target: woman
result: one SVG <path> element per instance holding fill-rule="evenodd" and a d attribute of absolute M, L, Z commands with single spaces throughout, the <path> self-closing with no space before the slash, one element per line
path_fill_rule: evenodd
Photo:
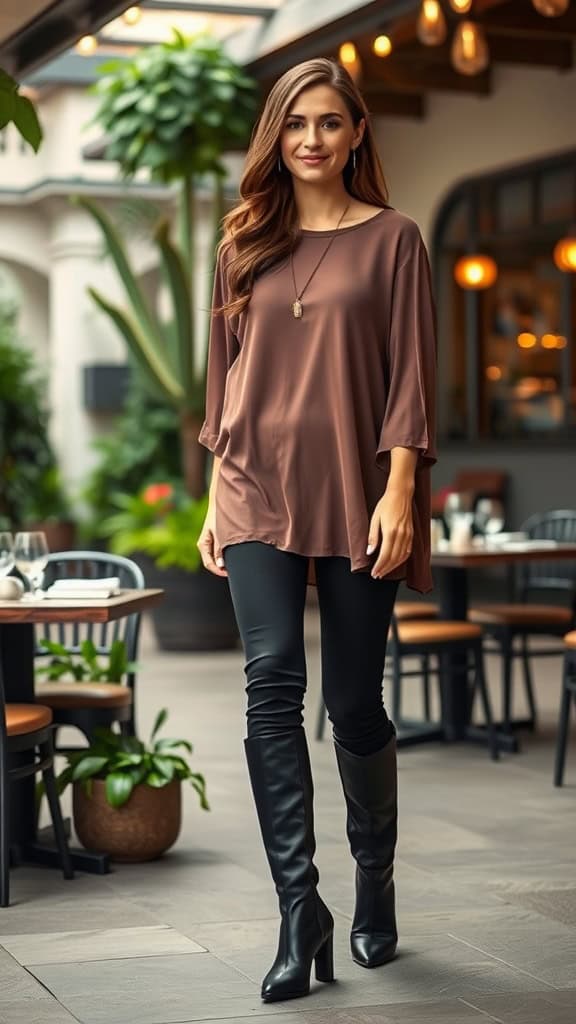
<path fill-rule="evenodd" d="M 307 584 L 317 586 L 321 628 L 322 686 L 347 808 L 347 834 L 356 865 L 356 902 L 350 940 L 353 959 L 365 968 L 382 964 L 394 957 L 397 940 L 392 875 L 397 828 L 396 735 L 381 700 L 387 634 L 400 579 L 423 594 L 430 589 L 430 467 L 436 460 L 434 434 L 435 347 L 434 314 L 427 253 L 415 222 L 391 208 L 366 106 L 348 72 L 334 61 L 316 58 L 291 68 L 272 87 L 252 136 L 240 188 L 242 202 L 226 216 L 217 260 L 208 362 L 206 416 L 198 440 L 214 453 L 209 509 L 198 545 L 206 568 L 228 580 L 245 656 L 248 731 L 244 744 L 252 791 L 281 913 L 277 958 L 261 984 L 264 1002 L 307 995 L 313 959 L 317 980 L 333 981 L 333 916 L 317 892 L 312 779 L 302 713 L 306 681 L 303 623 Z"/>

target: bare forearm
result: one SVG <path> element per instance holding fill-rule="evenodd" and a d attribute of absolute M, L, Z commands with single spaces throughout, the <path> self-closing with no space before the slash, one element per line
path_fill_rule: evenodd
<path fill-rule="evenodd" d="M 394 491 L 413 492 L 415 484 L 415 472 L 418 459 L 418 449 L 414 448 L 395 447 L 391 449 L 391 465 L 387 488 L 388 491 Z"/>
<path fill-rule="evenodd" d="M 213 506 L 218 478 L 221 462 L 221 458 L 214 455 L 213 458 L 212 473 L 209 488 L 209 505 Z"/>

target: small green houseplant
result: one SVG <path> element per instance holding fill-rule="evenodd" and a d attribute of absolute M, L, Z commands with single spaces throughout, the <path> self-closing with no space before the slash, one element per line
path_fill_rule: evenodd
<path fill-rule="evenodd" d="M 69 784 L 73 784 L 73 806 L 75 830 L 81 843 L 86 847 L 109 853 L 111 859 L 126 862 L 137 862 L 154 859 L 171 847 L 178 837 L 181 826 L 181 782 L 187 779 L 197 792 L 202 810 L 211 810 L 206 795 L 206 783 L 203 774 L 192 770 L 185 755 L 193 752 L 193 746 L 188 740 L 156 737 L 169 716 L 165 707 L 157 714 L 148 744 L 135 737 L 122 735 L 110 729 L 95 729 L 93 741 L 86 749 L 67 753 L 67 767 L 56 777 L 60 794 Z"/>
<path fill-rule="evenodd" d="M 53 655 L 48 663 L 36 666 L 36 677 L 51 682 L 67 677 L 76 681 L 107 682 L 120 683 L 126 674 L 136 671 L 138 665 L 128 661 L 125 642 L 119 639 L 112 642 L 109 655 L 105 656 L 99 655 L 94 642 L 87 639 L 81 642 L 79 654 L 71 654 L 63 644 L 44 638 L 42 642 L 42 653 Z"/>

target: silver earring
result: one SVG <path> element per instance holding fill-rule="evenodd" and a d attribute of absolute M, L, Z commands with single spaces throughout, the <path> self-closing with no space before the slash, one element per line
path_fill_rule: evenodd
<path fill-rule="evenodd" d="M 282 170 L 282 165 L 280 155 L 278 158 L 278 172 L 280 173 Z"/>
<path fill-rule="evenodd" d="M 352 156 L 353 170 L 357 169 L 356 168 L 356 151 L 354 148 L 352 151 Z"/>

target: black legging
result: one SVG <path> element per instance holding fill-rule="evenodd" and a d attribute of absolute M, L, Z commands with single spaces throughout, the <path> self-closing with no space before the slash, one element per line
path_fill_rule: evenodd
<path fill-rule="evenodd" d="M 249 737 L 292 730 L 303 725 L 303 704 L 307 681 L 304 642 L 304 611 L 307 587 L 308 557 L 279 549 L 270 543 L 247 541 L 224 546 L 223 553 L 234 609 L 245 657 L 247 705 L 247 733 Z M 315 563 L 321 631 L 322 690 L 328 716 L 332 724 L 334 737 L 347 749 L 357 754 L 369 754 L 385 745 L 394 731 L 383 705 L 382 686 L 387 636 L 399 582 L 372 578 L 369 572 L 350 573 L 350 559 L 338 556 L 315 557 Z"/>

